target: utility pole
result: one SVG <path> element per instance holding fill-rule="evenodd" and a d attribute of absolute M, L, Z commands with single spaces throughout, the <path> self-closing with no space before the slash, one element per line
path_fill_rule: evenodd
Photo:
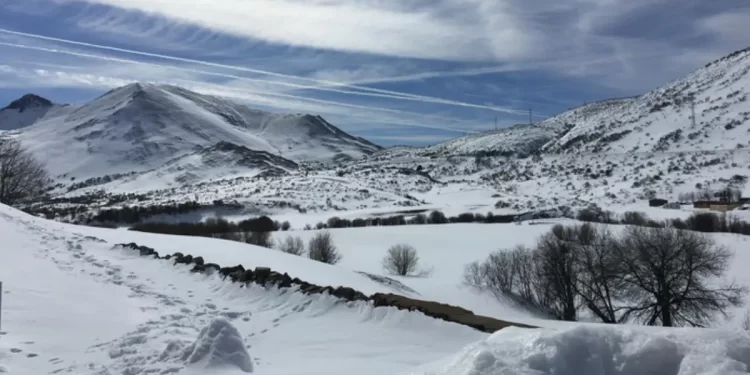
<path fill-rule="evenodd" d="M 499 130 L 497 128 L 497 116 L 495 116 L 495 124 L 494 122 L 495 126 L 495 131 Z"/>
<path fill-rule="evenodd" d="M 532 118 L 532 110 L 533 109 L 529 108 L 529 125 L 531 125 L 533 123 Z"/>

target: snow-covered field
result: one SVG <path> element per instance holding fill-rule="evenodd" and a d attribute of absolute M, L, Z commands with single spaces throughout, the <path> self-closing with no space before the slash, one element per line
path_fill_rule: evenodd
<path fill-rule="evenodd" d="M 721 329 L 667 329 L 548 321 L 508 305 L 471 293 L 459 286 L 463 264 L 486 257 L 491 251 L 531 241 L 549 225 L 496 225 L 462 224 L 436 226 L 363 228 L 330 230 L 344 258 L 334 267 L 272 250 L 224 240 L 162 235 L 76 226 L 39 219 L 0 205 L 0 276 L 4 287 L 0 341 L 0 371 L 15 374 L 69 373 L 78 374 L 236 374 L 249 371 L 260 374 L 437 374 L 446 375 L 543 374 L 558 375 L 639 374 L 710 375 L 747 373 L 750 368 L 750 336 L 738 329 L 739 319 L 720 323 Z M 317 284 L 350 286 L 365 292 L 391 292 L 458 304 L 484 314 L 532 323 L 545 328 L 535 329 L 508 328 L 492 335 L 411 312 L 359 303 L 340 303 L 327 295 L 309 296 L 289 290 L 265 289 L 252 283 L 247 289 L 209 275 L 190 273 L 187 266 L 175 267 L 168 261 L 146 259 L 112 246 L 127 241 L 153 247 L 163 254 L 178 251 L 204 257 L 206 261 L 224 265 L 267 266 Z M 424 264 L 434 270 L 428 278 L 398 278 L 411 292 L 381 284 L 356 271 L 382 274 L 379 262 L 388 246 L 404 242 L 416 247 Z M 750 261 L 745 236 L 719 235 L 716 239 L 738 251 L 731 274 L 743 282 L 750 282 L 745 270 Z M 313 232 L 287 232 L 308 237 Z"/>

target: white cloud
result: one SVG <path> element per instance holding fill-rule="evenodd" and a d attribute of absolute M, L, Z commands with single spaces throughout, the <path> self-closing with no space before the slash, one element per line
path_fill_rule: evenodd
<path fill-rule="evenodd" d="M 363 0 L 181 0 L 84 0 L 91 3 L 98 3 L 160 15 L 181 22 L 187 22 L 213 30 L 278 44 L 351 52 L 380 54 L 392 56 L 455 60 L 483 60 L 494 57 L 500 48 L 505 58 L 522 58 L 530 49 L 530 41 L 522 31 L 512 27 L 505 28 L 501 34 L 495 29 L 490 42 L 486 29 L 475 23 L 476 17 L 460 17 L 461 13 L 469 15 L 473 9 L 464 10 L 458 7 L 447 8 L 442 1 L 427 2 L 423 7 L 408 7 L 415 2 Z"/>
<path fill-rule="evenodd" d="M 207 61 L 160 54 L 102 45 L 15 31 L 0 28 L 0 33 L 31 38 L 46 41 L 58 42 L 83 47 L 178 62 L 178 63 L 195 64 L 215 68 L 232 70 L 306 82 L 309 84 L 291 83 L 284 81 L 270 81 L 196 69 L 170 65 L 170 69 L 175 69 L 234 78 L 268 83 L 300 88 L 305 88 L 338 92 L 350 95 L 360 95 L 455 106 L 490 110 L 512 114 L 522 114 L 524 111 L 498 106 L 491 106 L 445 99 L 362 86 L 358 86 L 340 82 L 333 82 L 305 77 L 273 72 L 234 65 L 223 64 Z M 8 43 L 0 42 L 0 45 L 58 53 L 90 58 L 136 64 L 166 66 L 147 62 L 97 55 L 81 52 L 27 45 L 19 43 Z M 331 87 L 345 87 L 353 90 L 341 91 Z M 320 84 L 317 86 L 309 85 L 310 82 Z"/>

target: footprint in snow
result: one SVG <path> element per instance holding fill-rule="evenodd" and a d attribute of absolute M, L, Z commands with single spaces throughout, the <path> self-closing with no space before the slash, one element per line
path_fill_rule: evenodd
<path fill-rule="evenodd" d="M 34 353 L 29 353 L 28 355 L 27 353 L 27 358 L 33 358 L 38 356 L 38 354 Z"/>

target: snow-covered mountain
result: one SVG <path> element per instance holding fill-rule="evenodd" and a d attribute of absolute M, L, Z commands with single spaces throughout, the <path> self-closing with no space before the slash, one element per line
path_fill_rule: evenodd
<path fill-rule="evenodd" d="M 750 48 L 734 53 L 711 63 L 684 78 L 658 88 L 644 95 L 629 99 L 611 100 L 580 107 L 545 121 L 539 125 L 564 122 L 575 125 L 569 132 L 545 146 L 543 150 L 553 153 L 603 152 L 608 153 L 641 152 L 673 152 L 705 150 L 710 151 L 741 149 L 750 145 L 750 100 Z"/>
<path fill-rule="evenodd" d="M 59 106 L 54 104 L 49 100 L 33 94 L 27 94 L 12 102 L 4 108 L 0 109 L 0 131 L 5 130 L 13 130 L 25 127 L 30 125 L 47 114 L 52 109 Z"/>
<path fill-rule="evenodd" d="M 17 129 L 19 139 L 48 166 L 54 175 L 67 175 L 80 178 L 154 169 L 175 158 L 193 153 L 221 142 L 227 142 L 259 152 L 265 152 L 296 161 L 305 160 L 325 161 L 344 158 L 358 158 L 381 148 L 360 138 L 349 135 L 318 116 L 281 114 L 258 111 L 222 98 L 199 94 L 174 86 L 135 83 L 112 90 L 84 105 L 54 106 L 45 101 L 46 106 L 37 107 L 54 109 L 33 116 L 31 121 L 0 122 L 0 127 Z"/>
<path fill-rule="evenodd" d="M 669 83 L 641 96 L 604 100 L 583 105 L 532 125 L 518 125 L 497 131 L 459 137 L 430 147 L 392 150 L 384 150 L 380 155 L 404 157 L 408 156 L 511 155 L 524 156 L 537 152 L 550 154 L 565 153 L 571 154 L 584 152 L 597 153 L 709 151 L 741 149 L 750 145 L 750 99 L 750 48 L 731 54 L 711 63 L 682 79 Z"/>

